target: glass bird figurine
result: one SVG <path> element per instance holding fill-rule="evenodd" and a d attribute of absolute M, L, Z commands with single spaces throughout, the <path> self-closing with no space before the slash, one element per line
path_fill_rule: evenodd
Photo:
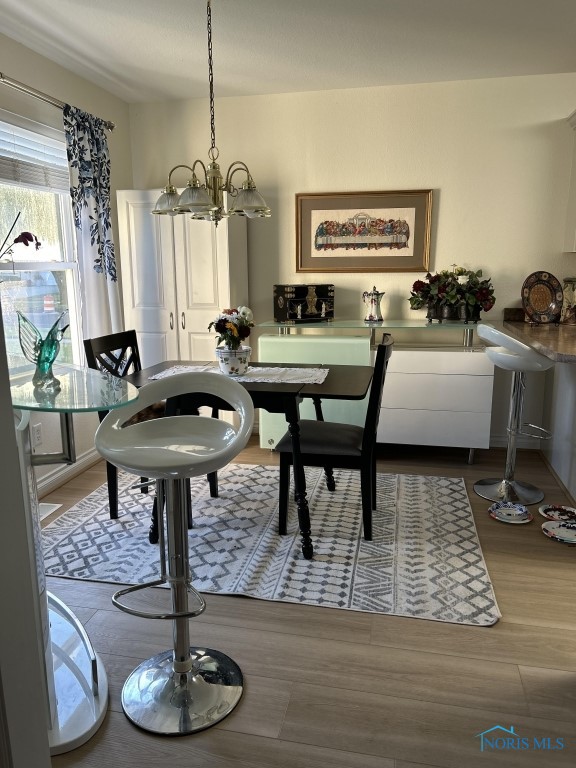
<path fill-rule="evenodd" d="M 35 364 L 36 368 L 32 382 L 35 388 L 44 392 L 58 392 L 60 388 L 60 381 L 53 375 L 52 366 L 60 349 L 60 343 L 69 324 L 63 325 L 63 319 L 68 314 L 67 310 L 62 312 L 44 339 L 35 325 L 24 316 L 22 312 L 17 310 L 19 326 L 19 340 L 22 351 L 27 360 Z"/>

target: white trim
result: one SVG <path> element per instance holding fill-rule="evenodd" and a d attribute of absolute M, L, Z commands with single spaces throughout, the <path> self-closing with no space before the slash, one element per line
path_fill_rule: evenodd
<path fill-rule="evenodd" d="M 98 462 L 103 459 L 94 448 L 90 448 L 79 457 L 73 465 L 63 466 L 59 466 L 55 468 L 38 480 L 38 493 L 40 498 L 51 493 Z"/>
<path fill-rule="evenodd" d="M 44 136 L 47 142 L 56 142 L 59 144 L 65 143 L 65 138 L 64 127 L 60 130 L 40 123 L 4 109 L 0 108 L 0 120 L 9 123 L 18 127 Z"/>

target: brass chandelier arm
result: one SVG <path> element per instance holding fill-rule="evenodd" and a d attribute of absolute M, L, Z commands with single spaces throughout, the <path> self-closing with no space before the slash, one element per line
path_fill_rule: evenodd
<path fill-rule="evenodd" d="M 232 178 L 237 171 L 244 171 L 247 176 L 247 183 L 251 186 L 255 186 L 249 170 L 246 164 L 241 161 L 234 161 L 229 167 L 226 176 L 225 182 L 223 188 L 225 191 L 232 192 L 234 188 L 232 184 Z"/>
<path fill-rule="evenodd" d="M 168 180 L 168 186 L 172 186 L 171 179 L 172 179 L 172 175 L 176 170 L 181 168 L 185 168 L 191 172 L 193 175 L 194 171 L 195 170 L 191 167 L 187 165 L 183 164 L 180 164 L 175 166 L 170 170 Z"/>

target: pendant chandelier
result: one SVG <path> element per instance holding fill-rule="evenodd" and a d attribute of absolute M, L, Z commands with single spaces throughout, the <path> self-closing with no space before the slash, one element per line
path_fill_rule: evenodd
<path fill-rule="evenodd" d="M 163 190 L 152 213 L 156 214 L 171 215 L 189 213 L 193 219 L 200 219 L 212 221 L 217 225 L 222 218 L 234 215 L 251 218 L 270 217 L 271 212 L 256 187 L 247 165 L 241 161 L 233 161 L 223 178 L 218 162 L 219 152 L 215 140 L 214 93 L 212 49 L 211 1 L 207 0 L 208 69 L 209 75 L 209 92 L 211 135 L 211 145 L 208 153 L 209 161 L 208 167 L 200 160 L 195 160 L 192 166 L 184 165 L 177 165 L 170 171 L 167 185 Z M 180 195 L 172 183 L 172 176 L 175 171 L 182 168 L 189 170 L 191 175 L 184 191 Z M 235 187 L 232 181 L 238 171 L 246 175 L 240 188 Z M 228 208 L 225 203 L 224 193 L 227 194 Z M 197 174 L 198 167 L 200 175 L 200 180 Z"/>

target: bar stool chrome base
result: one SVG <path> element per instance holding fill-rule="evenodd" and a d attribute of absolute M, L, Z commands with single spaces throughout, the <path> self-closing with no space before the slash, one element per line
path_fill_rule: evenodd
<path fill-rule="evenodd" d="M 474 491 L 483 498 L 496 502 L 510 502 L 522 504 L 526 506 L 535 504 L 541 501 L 544 497 L 544 492 L 537 487 L 525 482 L 514 480 L 509 480 L 493 478 L 479 480 L 474 485 Z"/>
<path fill-rule="evenodd" d="M 191 647 L 190 651 L 194 667 L 187 673 L 174 672 L 174 650 L 168 650 L 146 660 L 133 671 L 127 679 L 122 690 L 122 706 L 125 714 L 134 724 L 145 730 L 162 735 L 187 735 L 210 727 L 226 717 L 237 705 L 243 693 L 243 677 L 239 666 L 222 652 L 207 648 Z"/>

